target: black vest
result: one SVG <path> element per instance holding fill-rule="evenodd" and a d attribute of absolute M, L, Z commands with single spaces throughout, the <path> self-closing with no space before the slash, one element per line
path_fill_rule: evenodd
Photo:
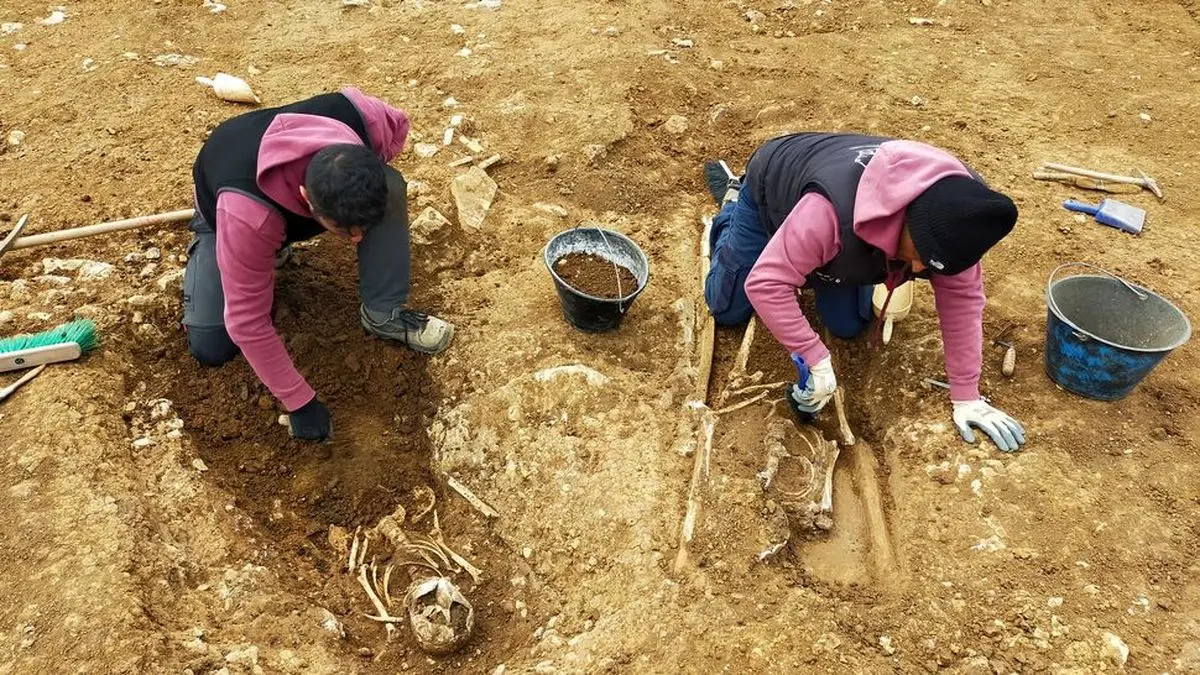
<path fill-rule="evenodd" d="M 773 235 L 805 194 L 816 191 L 830 201 L 837 216 L 841 250 L 835 258 L 811 274 L 806 286 L 837 284 L 867 285 L 881 283 L 886 278 L 887 261 L 883 251 L 868 244 L 853 232 L 853 216 L 858 184 L 863 172 L 881 144 L 890 138 L 847 134 L 801 133 L 775 138 L 762 145 L 754 154 L 747 165 L 746 184 L 759 208 L 761 221 L 768 234 Z"/>
<path fill-rule="evenodd" d="M 277 210 L 285 218 L 287 243 L 308 239 L 325 231 L 316 220 L 292 212 L 277 203 L 262 192 L 256 181 L 259 149 L 264 135 L 276 116 L 286 113 L 310 114 L 335 119 L 348 125 L 369 148 L 370 142 L 362 115 L 342 93 L 320 95 L 285 106 L 254 111 L 231 118 L 217 126 L 198 154 L 193 166 L 193 177 L 196 195 L 196 206 L 200 215 L 216 230 L 216 203 L 221 190 L 236 190 Z"/>

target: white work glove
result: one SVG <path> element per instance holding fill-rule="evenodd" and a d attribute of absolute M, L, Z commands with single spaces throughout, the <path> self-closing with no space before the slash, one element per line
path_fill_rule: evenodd
<path fill-rule="evenodd" d="M 1025 431 L 1022 425 L 1012 417 L 981 400 L 953 401 L 953 420 L 963 440 L 968 443 L 975 443 L 975 436 L 970 427 L 975 426 L 988 435 L 1002 452 L 1015 452 L 1025 441 Z"/>
<path fill-rule="evenodd" d="M 808 381 L 805 388 L 801 389 L 798 383 L 793 384 L 790 391 L 794 404 L 805 413 L 814 414 L 822 409 L 829 401 L 837 387 L 837 381 L 833 369 L 831 357 L 827 357 L 810 367 Z"/>

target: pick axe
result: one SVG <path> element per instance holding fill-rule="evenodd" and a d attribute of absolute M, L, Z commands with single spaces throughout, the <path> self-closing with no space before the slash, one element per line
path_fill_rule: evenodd
<path fill-rule="evenodd" d="M 1102 182 L 1118 183 L 1136 185 L 1150 191 L 1161 201 L 1165 199 L 1163 193 L 1155 180 L 1139 169 L 1134 169 L 1139 176 L 1125 176 L 1100 172 L 1067 165 L 1052 163 L 1044 163 L 1041 169 L 1034 172 L 1033 177 L 1040 180 L 1055 180 L 1072 179 L 1077 176 L 1091 178 Z"/>
<path fill-rule="evenodd" d="M 15 250 L 132 229 L 153 225 L 157 225 L 190 220 L 194 214 L 194 208 L 144 216 L 27 236 L 21 236 L 29 216 L 23 215 L 0 243 L 0 258 L 10 250 Z"/>

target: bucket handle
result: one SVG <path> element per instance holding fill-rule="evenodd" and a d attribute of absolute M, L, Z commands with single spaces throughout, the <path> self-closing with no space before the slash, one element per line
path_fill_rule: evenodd
<path fill-rule="evenodd" d="M 1118 281 L 1137 297 L 1141 300 L 1145 300 L 1149 297 L 1148 294 L 1140 290 L 1129 282 L 1103 268 L 1089 263 L 1081 262 L 1071 262 L 1062 264 L 1055 268 L 1050 275 L 1047 285 L 1047 302 L 1057 315 L 1062 315 L 1051 291 L 1054 281 L 1059 272 L 1064 268 L 1075 266 L 1079 266 L 1089 268 L 1100 272 Z"/>
<path fill-rule="evenodd" d="M 614 268 L 614 272 L 618 291 L 618 298 L 624 298 L 620 275 L 620 270 L 615 260 L 609 259 Z M 600 235 L 606 246 L 610 254 L 615 254 L 613 247 L 607 238 L 603 229 L 597 225 L 592 224 L 591 228 L 596 230 Z M 622 301 L 618 300 L 617 304 L 620 312 L 623 314 L 628 310 Z M 581 224 L 577 224 L 572 230 L 578 230 Z"/>

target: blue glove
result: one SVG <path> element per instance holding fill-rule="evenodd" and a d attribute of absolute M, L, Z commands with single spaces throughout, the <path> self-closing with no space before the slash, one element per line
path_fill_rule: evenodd
<path fill-rule="evenodd" d="M 332 436 L 332 424 L 330 412 L 315 396 L 310 402 L 293 412 L 289 416 L 289 433 L 292 437 L 312 441 L 324 441 Z"/>
<path fill-rule="evenodd" d="M 804 372 L 803 361 L 799 360 L 797 365 L 801 373 L 801 380 L 789 387 L 788 396 L 789 402 L 798 413 L 810 416 L 814 415 L 822 409 L 827 404 L 837 387 L 837 381 L 833 370 L 831 358 L 827 356 L 808 370 L 806 378 Z"/>

